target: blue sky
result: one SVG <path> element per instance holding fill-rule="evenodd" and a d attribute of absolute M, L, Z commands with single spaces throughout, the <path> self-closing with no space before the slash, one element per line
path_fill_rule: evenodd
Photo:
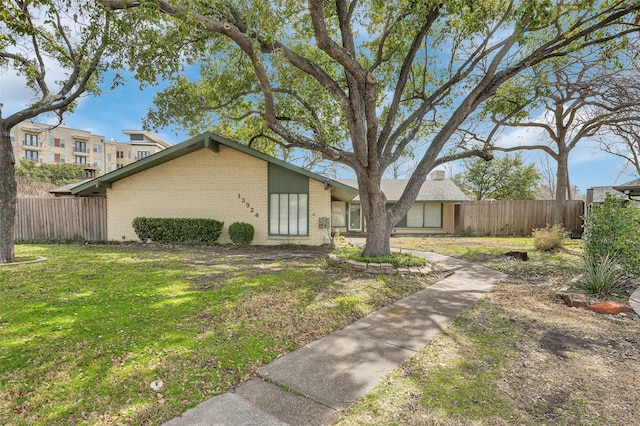
<path fill-rule="evenodd" d="M 148 109 L 153 107 L 153 97 L 164 85 L 140 89 L 140 84 L 131 78 L 123 85 L 111 91 L 106 83 L 102 94 L 96 98 L 85 97 L 75 111 L 65 116 L 64 126 L 91 131 L 95 134 L 103 135 L 106 139 L 125 140 L 126 136 L 120 130 L 133 130 L 142 128 L 142 120 Z M 591 144 L 587 143 L 574 151 L 570 158 L 570 171 L 571 183 L 578 186 L 583 194 L 588 187 L 625 183 L 638 177 L 621 172 L 622 161 L 614 157 L 605 155 Z M 21 81 L 4 71 L 0 71 L 0 102 L 4 104 L 2 113 L 5 117 L 27 103 L 32 96 Z M 516 142 L 537 141 L 538 136 L 520 131 L 505 133 L 501 145 L 510 145 Z M 185 131 L 177 134 L 171 129 L 166 128 L 155 132 L 170 143 L 178 143 L 188 138 Z M 541 164 L 540 154 L 536 151 L 524 151 L 525 160 Z M 42 117 L 35 121 L 50 122 L 51 118 Z M 454 165 L 453 172 L 461 170 Z"/>

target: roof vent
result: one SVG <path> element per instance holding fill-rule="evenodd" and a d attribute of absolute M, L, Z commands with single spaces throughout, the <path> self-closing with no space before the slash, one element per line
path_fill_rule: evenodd
<path fill-rule="evenodd" d="M 435 170 L 430 175 L 432 180 L 438 180 L 440 181 L 445 179 L 445 173 L 447 173 L 443 170 Z"/>

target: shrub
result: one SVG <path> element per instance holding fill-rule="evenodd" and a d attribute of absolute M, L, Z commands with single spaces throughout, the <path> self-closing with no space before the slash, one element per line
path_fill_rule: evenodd
<path fill-rule="evenodd" d="M 236 222 L 229 226 L 229 236 L 231 240 L 234 244 L 242 246 L 246 246 L 250 245 L 253 240 L 254 236 L 254 229 L 253 225 L 247 223 L 241 222 Z"/>
<path fill-rule="evenodd" d="M 625 275 L 623 270 L 618 264 L 616 258 L 605 255 L 602 259 L 598 260 L 588 256 L 585 257 L 584 274 L 584 281 L 578 284 L 577 287 L 591 294 L 600 295 L 604 296 L 610 293 L 615 283 Z"/>
<path fill-rule="evenodd" d="M 603 202 L 593 204 L 591 211 L 584 219 L 585 231 L 583 237 L 583 251 L 586 259 L 592 259 L 597 262 L 601 262 L 606 257 L 614 256 L 627 275 L 640 276 L 640 232 L 638 225 L 640 221 L 640 208 L 632 204 L 626 202 L 621 198 L 608 194 Z"/>
<path fill-rule="evenodd" d="M 138 217 L 133 220 L 133 226 L 136 233 L 140 239 L 144 241 L 150 239 L 155 242 L 184 244 L 195 245 L 211 245 L 215 243 L 220 236 L 224 223 L 215 220 L 209 219 L 175 218 L 154 218 Z"/>
<path fill-rule="evenodd" d="M 544 251 L 548 251 L 562 247 L 564 239 L 566 238 L 566 233 L 564 229 L 561 225 L 558 224 L 553 226 L 549 225 L 543 228 L 533 229 L 532 234 L 534 238 L 534 247 L 539 250 Z"/>

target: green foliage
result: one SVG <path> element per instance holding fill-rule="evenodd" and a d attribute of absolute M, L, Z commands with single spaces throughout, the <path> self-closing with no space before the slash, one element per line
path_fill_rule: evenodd
<path fill-rule="evenodd" d="M 591 294 L 602 296 L 609 295 L 613 287 L 617 281 L 624 277 L 625 274 L 615 257 L 611 257 L 607 255 L 597 260 L 586 254 L 584 261 L 584 268 L 583 281 L 577 284 L 577 287 Z"/>
<path fill-rule="evenodd" d="M 155 242 L 195 245 L 213 245 L 220 236 L 224 223 L 215 220 L 209 219 L 177 218 L 156 218 L 138 217 L 133 220 L 133 226 L 135 231 L 139 238 L 143 241 L 150 239 Z"/>
<path fill-rule="evenodd" d="M 242 222 L 236 222 L 229 226 L 229 236 L 231 240 L 234 244 L 242 246 L 246 246 L 250 245 L 253 240 L 254 236 L 254 226 L 250 224 Z"/>
<path fill-rule="evenodd" d="M 525 165 L 521 153 L 512 156 L 506 155 L 501 158 L 495 158 L 489 162 L 477 157 L 462 160 L 465 170 L 454 177 L 454 181 L 466 192 L 472 195 L 476 200 L 493 199 L 529 200 L 536 199 L 540 175 L 534 164 Z"/>
<path fill-rule="evenodd" d="M 626 273 L 635 276 L 640 276 L 640 227 L 640 210 L 637 206 L 611 194 L 607 194 L 604 202 L 592 204 L 591 212 L 584 218 L 585 231 L 583 237 L 585 258 L 593 259 L 597 264 L 607 257 L 614 256 Z"/>
<path fill-rule="evenodd" d="M 561 248 L 565 239 L 567 234 L 562 225 L 557 224 L 552 226 L 548 224 L 546 227 L 542 228 L 533 229 L 532 235 L 534 239 L 534 246 L 537 250 L 544 251 L 549 251 Z"/>
<path fill-rule="evenodd" d="M 32 161 L 22 161 L 16 168 L 16 175 L 23 177 L 33 181 L 59 186 L 79 181 L 84 179 L 84 166 L 70 163 L 62 163 L 52 164 L 44 163 L 39 165 Z"/>
<path fill-rule="evenodd" d="M 427 263 L 426 259 L 407 253 L 395 253 L 390 256 L 378 256 L 372 257 L 362 256 L 362 249 L 358 248 L 344 248 L 333 252 L 341 259 L 349 259 L 365 263 L 388 263 L 396 267 L 418 267 L 425 266 Z"/>

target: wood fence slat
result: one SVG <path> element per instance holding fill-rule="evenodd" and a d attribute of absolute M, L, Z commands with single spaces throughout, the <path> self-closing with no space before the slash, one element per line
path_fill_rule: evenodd
<path fill-rule="evenodd" d="M 533 229 L 545 227 L 553 222 L 554 200 L 499 200 L 489 201 L 483 200 L 463 202 L 457 210 L 459 215 L 455 220 L 456 226 L 456 235 L 471 231 L 480 236 L 530 236 Z M 581 235 L 583 226 L 584 204 L 583 200 L 568 200 L 566 204 L 566 211 L 564 223 L 564 227 L 574 235 Z"/>
<path fill-rule="evenodd" d="M 16 205 L 15 230 L 14 235 L 16 239 L 64 239 L 94 241 L 103 241 L 107 239 L 106 226 L 106 198 L 94 197 L 96 198 L 18 198 Z"/>

